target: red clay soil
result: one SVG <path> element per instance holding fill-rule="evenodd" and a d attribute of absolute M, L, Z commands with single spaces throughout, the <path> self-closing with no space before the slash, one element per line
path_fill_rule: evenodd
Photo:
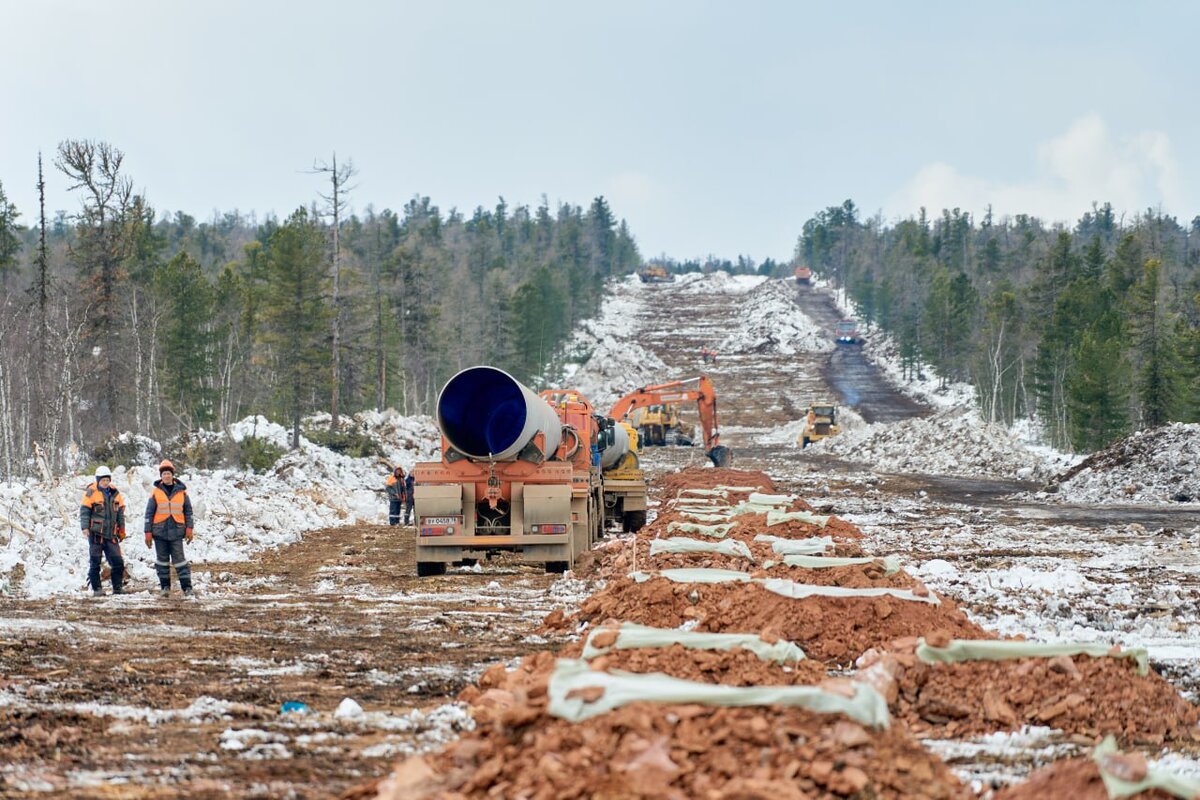
<path fill-rule="evenodd" d="M 1026 781 L 999 791 L 992 796 L 992 800 L 1050 800 L 1055 797 L 1064 800 L 1110 800 L 1102 780 L 1098 766 L 1090 758 L 1075 758 L 1062 760 L 1032 773 Z M 1131 795 L 1126 800 L 1175 800 L 1174 796 L 1156 789 Z"/>
<path fill-rule="evenodd" d="M 677 678 L 706 683 L 734 686 L 769 685 L 815 685 L 829 677 L 824 665 L 817 661 L 807 660 L 785 665 L 763 660 L 750 651 L 741 648 L 725 651 L 688 649 L 676 644 L 665 648 L 644 648 L 613 650 L 590 661 L 591 668 L 599 670 L 620 670 L 641 674 L 658 672 Z M 578 658 L 582 652 L 582 641 L 564 648 L 561 655 L 570 658 Z"/>
<path fill-rule="evenodd" d="M 912 730 L 920 736 L 952 737 L 1018 729 L 1023 725 L 1044 725 L 1096 739 L 1113 733 L 1123 745 L 1200 740 L 1200 709 L 1183 699 L 1176 688 L 1152 671 L 1143 677 L 1136 674 L 1136 666 L 1130 659 L 1078 656 L 995 662 L 977 661 L 954 664 L 926 665 L 912 657 L 898 676 L 900 692 L 894 712 L 910 723 Z"/>
<path fill-rule="evenodd" d="M 971 794 L 938 758 L 926 752 L 899 723 L 884 731 L 872 731 L 839 715 L 820 715 L 798 709 L 775 707 L 736 709 L 637 703 L 577 724 L 553 718 L 546 711 L 546 681 L 554 659 L 539 653 L 508 674 L 500 667 L 488 671 L 481 680 L 481 689 L 463 693 L 477 721 L 477 729 L 440 753 L 401 761 L 392 777 L 380 785 L 379 800 L 406 798 L 457 798 L 524 797 L 545 800 L 560 798 L 688 798 L 786 800 L 831 800 L 835 798 L 970 798 Z"/>
<path fill-rule="evenodd" d="M 877 648 L 902 637 L 921 636 L 939 629 L 956 638 L 991 638 L 982 628 L 969 621 L 954 602 L 943 597 L 940 606 L 892 598 L 843 598 L 815 597 L 798 600 L 782 597 L 754 584 L 687 585 L 656 578 L 639 584 L 624 578 L 610 581 L 604 589 L 585 600 L 576 619 L 596 624 L 610 618 L 660 627 L 676 627 L 690 620 L 697 620 L 699 630 L 715 632 L 748 632 L 796 641 L 810 658 L 838 664 L 850 663 L 869 648 Z M 573 628 L 574 623 L 556 612 L 546 618 L 547 629 Z"/>
<path fill-rule="evenodd" d="M 770 526 L 766 525 L 766 514 L 739 514 L 731 519 L 737 523 L 726 536 L 751 543 L 756 535 L 764 534 L 786 539 L 803 539 L 830 535 L 836 542 L 859 540 L 864 536 L 858 527 L 837 517 L 831 517 L 824 528 L 817 525 L 794 520 Z M 653 536 L 682 535 L 669 533 L 667 529 L 670 522 L 697 524 L 697 521 L 672 509 L 664 509 L 652 523 L 643 529 L 644 535 Z"/>
<path fill-rule="evenodd" d="M 758 471 L 694 467 L 690 467 L 677 472 L 662 476 L 655 483 L 663 498 L 674 498 L 684 489 L 710 489 L 720 486 L 755 487 L 755 491 L 773 494 L 776 490 L 775 483 L 766 473 Z"/>

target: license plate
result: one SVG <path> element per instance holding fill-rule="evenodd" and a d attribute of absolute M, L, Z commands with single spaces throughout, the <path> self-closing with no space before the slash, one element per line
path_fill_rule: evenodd
<path fill-rule="evenodd" d="M 419 530 L 419 536 L 450 536 L 462 533 L 463 516 L 446 516 L 444 517 L 425 517 L 420 519 Z"/>
<path fill-rule="evenodd" d="M 463 520 L 462 516 L 447 516 L 445 517 L 426 517 L 422 518 L 422 524 L 434 526 L 435 525 L 441 526 L 450 525 L 461 525 Z"/>

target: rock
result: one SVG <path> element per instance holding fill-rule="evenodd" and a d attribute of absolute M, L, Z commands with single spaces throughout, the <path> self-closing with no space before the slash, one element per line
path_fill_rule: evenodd
<path fill-rule="evenodd" d="M 334 717 L 338 719 L 353 719 L 363 716 L 364 711 L 360 704 L 351 698 L 344 698 L 334 712 Z"/>

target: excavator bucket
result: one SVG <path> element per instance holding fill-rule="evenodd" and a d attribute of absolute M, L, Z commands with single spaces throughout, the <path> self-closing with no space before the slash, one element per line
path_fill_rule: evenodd
<path fill-rule="evenodd" d="M 715 467 L 720 468 L 728 467 L 732 460 L 732 449 L 721 445 L 717 445 L 710 450 L 707 454 Z"/>

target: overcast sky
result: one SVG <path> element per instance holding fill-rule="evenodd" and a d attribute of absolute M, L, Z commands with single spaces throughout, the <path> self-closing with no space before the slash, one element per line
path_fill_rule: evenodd
<path fill-rule="evenodd" d="M 35 220 L 36 155 L 68 137 L 106 139 L 126 152 L 128 171 L 155 207 L 209 218 L 214 209 L 288 213 L 324 187 L 304 169 L 335 151 L 360 169 L 353 205 L 397 208 L 418 192 L 445 208 L 538 203 L 541 196 L 584 205 L 601 193 L 630 224 L 644 255 L 789 257 L 804 219 L 846 198 L 891 218 L 945 206 L 1073 220 L 1098 200 L 1132 212 L 1154 205 L 1189 221 L 1200 209 L 1196 83 L 1200 3 L 1085 2 L 924 3 L 633 2 L 421 2 L 210 0 L 0 0 L 0 48 L 7 73 L 0 96 L 0 182 L 28 225 Z M 78 208 L 58 174 L 48 176 L 49 210 Z"/>

